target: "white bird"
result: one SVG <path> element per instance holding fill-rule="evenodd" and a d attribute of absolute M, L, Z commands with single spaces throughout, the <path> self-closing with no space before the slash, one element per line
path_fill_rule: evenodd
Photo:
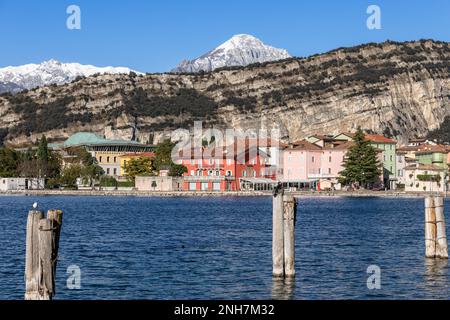
<path fill-rule="evenodd" d="M 38 204 L 36 201 L 33 205 L 33 209 L 37 209 L 38 205 Z"/>

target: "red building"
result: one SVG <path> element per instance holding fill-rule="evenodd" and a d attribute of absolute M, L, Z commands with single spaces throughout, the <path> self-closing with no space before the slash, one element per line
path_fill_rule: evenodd
<path fill-rule="evenodd" d="M 198 150 L 196 155 L 193 148 L 190 155 L 181 155 L 179 163 L 183 164 L 188 170 L 184 177 L 183 190 L 190 191 L 236 191 L 246 189 L 268 189 L 275 183 L 276 167 L 270 162 L 270 155 L 256 146 L 245 146 L 243 152 L 237 152 L 237 143 L 228 147 L 218 148 L 203 148 Z"/>

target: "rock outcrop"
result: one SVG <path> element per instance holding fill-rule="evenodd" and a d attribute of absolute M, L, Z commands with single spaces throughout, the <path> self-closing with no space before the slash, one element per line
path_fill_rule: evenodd
<path fill-rule="evenodd" d="M 315 133 L 335 133 L 354 130 L 359 126 L 370 131 L 387 135 L 403 141 L 410 137 L 426 135 L 429 131 L 438 128 L 446 116 L 450 116 L 450 45 L 446 42 L 424 40 L 404 43 L 388 42 L 340 49 L 306 58 L 293 58 L 275 62 L 227 68 L 208 73 L 193 74 L 101 75 L 87 77 L 65 85 L 43 87 L 14 95 L 4 94 L 0 96 L 0 125 L 6 142 L 14 145 L 31 143 L 42 134 L 46 134 L 51 141 L 60 141 L 78 131 L 91 131 L 112 137 L 137 138 L 143 142 L 155 143 L 172 129 L 191 127 L 195 120 L 202 120 L 204 125 L 222 128 L 264 128 L 279 127 L 289 139 L 296 140 Z"/>

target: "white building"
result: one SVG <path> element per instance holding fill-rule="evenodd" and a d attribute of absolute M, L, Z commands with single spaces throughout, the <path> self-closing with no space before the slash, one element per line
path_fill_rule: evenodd
<path fill-rule="evenodd" d="M 45 181 L 42 177 L 42 179 L 36 178 L 1 178 L 0 176 L 0 191 L 6 191 L 29 190 L 35 190 L 44 189 L 45 185 Z"/>
<path fill-rule="evenodd" d="M 446 180 L 447 170 L 438 166 L 432 165 L 418 164 L 405 167 L 405 191 L 410 192 L 446 192 Z"/>

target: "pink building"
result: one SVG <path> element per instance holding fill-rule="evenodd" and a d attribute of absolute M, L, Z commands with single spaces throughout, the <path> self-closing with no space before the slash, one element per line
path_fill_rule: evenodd
<path fill-rule="evenodd" d="M 322 151 L 320 147 L 305 140 L 293 143 L 284 149 L 282 154 L 283 164 L 283 183 L 287 184 L 288 187 L 303 188 L 316 187 L 317 181 L 307 178 L 311 175 L 319 174 L 321 169 L 321 161 Z"/>
<path fill-rule="evenodd" d="M 290 188 L 301 188 L 328 189 L 338 185 L 338 181 L 339 173 L 343 170 L 342 166 L 346 152 L 352 142 L 338 142 L 324 145 L 324 147 L 320 147 L 319 145 L 303 140 L 292 144 L 283 150 L 283 182 Z"/>

